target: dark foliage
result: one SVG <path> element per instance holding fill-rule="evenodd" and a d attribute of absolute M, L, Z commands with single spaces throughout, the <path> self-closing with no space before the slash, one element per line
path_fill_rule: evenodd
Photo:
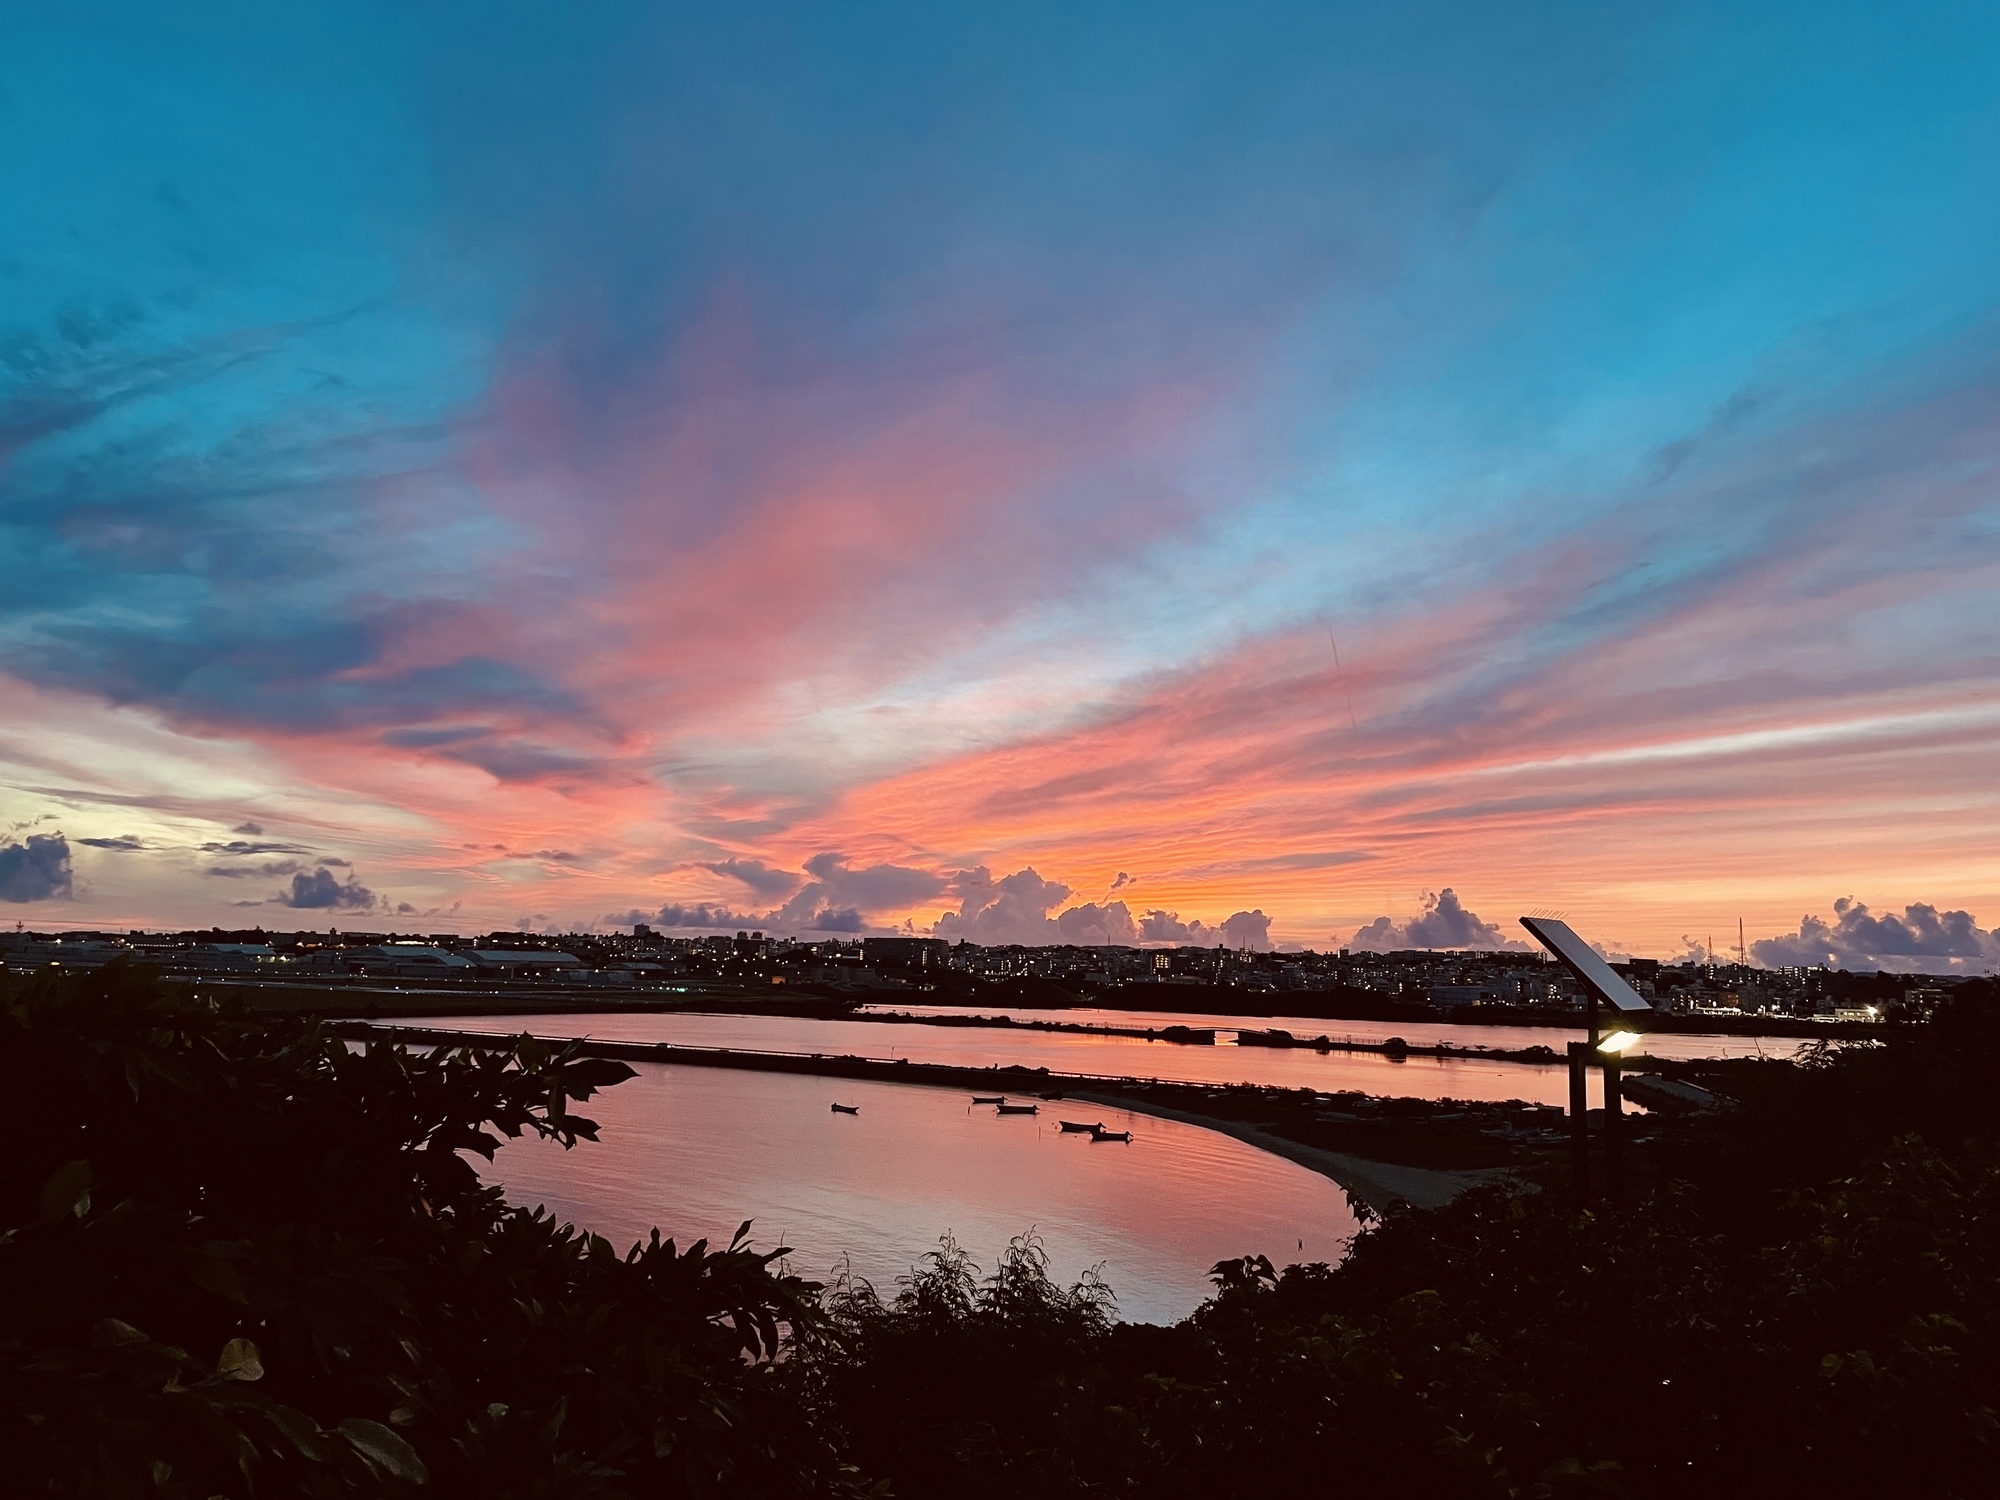
<path fill-rule="evenodd" d="M 14 981 L 0 997 L 0 1085 L 17 1121 L 0 1179 L 0 1446 L 9 1492 L 187 1496 L 389 1494 L 408 1489 L 502 1496 L 824 1492 L 836 1467 L 805 1421 L 778 1347 L 813 1335 L 816 1288 L 771 1273 L 772 1255 L 652 1241 L 620 1257 L 608 1243 L 504 1204 L 463 1159 L 528 1130 L 569 1144 L 596 1131 L 569 1107 L 630 1070 L 523 1040 L 511 1050 L 424 1054 L 378 1044 L 356 1051 L 307 1022 L 246 1015 L 116 967 L 91 976 Z"/>
<path fill-rule="evenodd" d="M 1334 1489 L 1461 1497 L 1986 1495 L 2000 1454 L 2000 1152 L 1986 1091 L 2000 1061 L 1992 986 L 1965 986 L 1930 1023 L 1794 1065 L 1746 1063 L 1713 1071 L 1741 1108 L 1662 1142 L 1640 1180 L 1667 1184 L 1629 1207 L 1580 1207 L 1560 1187 L 1486 1189 L 1435 1213 L 1398 1213 L 1371 1227 L 1339 1268 L 1225 1262 L 1212 1300 L 1174 1328 L 1116 1323 L 1103 1285 L 1056 1286 L 1032 1237 L 985 1279 L 949 1239 L 889 1297 L 845 1280 L 823 1298 L 746 1249 L 647 1243 L 627 1253 L 504 1203 L 465 1163 L 519 1132 L 588 1141 L 595 1127 L 569 1108 L 625 1074 L 623 1067 L 522 1042 L 507 1052 L 356 1051 L 301 1021 L 254 1019 L 116 971 L 13 985 L 0 1008 L 0 1078 L 18 1120 L 0 1181 L 0 1467 L 14 1493 L 572 1496 L 890 1493 L 900 1497 L 1137 1496 L 1210 1500 Z"/>
<path fill-rule="evenodd" d="M 1633 1207 L 1581 1210 L 1559 1190 L 1486 1189 L 1436 1213 L 1399 1213 L 1365 1233 L 1344 1265 L 1274 1268 L 1260 1257 L 1218 1266 L 1218 1296 L 1174 1329 L 1107 1325 L 1093 1302 L 1032 1285 L 1035 1263 L 1016 1261 L 1010 1288 L 977 1295 L 950 1249 L 891 1303 L 851 1296 L 835 1309 L 853 1336 L 822 1354 L 822 1398 L 838 1416 L 857 1461 L 908 1497 L 1040 1495 L 1261 1496 L 1330 1487 L 1436 1496 L 1986 1495 L 2000 1455 L 2000 1167 L 1987 1088 L 2000 1061 L 1990 993 L 1969 986 L 1954 1010 L 1879 1047 L 1827 1051 L 1802 1067 L 1752 1064 L 1737 1071 L 1745 1107 L 1677 1145 L 1672 1185 Z"/>

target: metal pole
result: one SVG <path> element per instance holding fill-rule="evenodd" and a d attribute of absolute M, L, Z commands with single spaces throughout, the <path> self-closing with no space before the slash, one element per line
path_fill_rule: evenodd
<path fill-rule="evenodd" d="M 1590 1195 L 1589 1172 L 1589 1143 L 1587 1125 L 1587 1072 L 1590 1050 L 1589 1043 L 1570 1042 L 1567 1047 L 1570 1090 L 1570 1111 L 1574 1192 L 1579 1203 L 1588 1203 Z"/>
<path fill-rule="evenodd" d="M 1624 1187 L 1622 1156 L 1622 1096 L 1620 1064 L 1615 1057 L 1606 1057 L 1603 1064 L 1604 1122 L 1606 1195 L 1612 1202 L 1622 1202 Z"/>

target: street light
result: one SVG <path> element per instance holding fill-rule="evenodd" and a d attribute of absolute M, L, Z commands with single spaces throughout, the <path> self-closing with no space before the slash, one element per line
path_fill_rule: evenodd
<path fill-rule="evenodd" d="M 1586 1042 L 1569 1044 L 1573 1174 L 1578 1201 L 1589 1200 L 1589 1151 L 1587 1117 L 1587 1067 L 1595 1063 L 1603 1072 L 1606 1193 L 1614 1201 L 1622 1198 L 1622 1099 L 1619 1056 L 1640 1040 L 1639 1031 L 1655 1014 L 1650 1006 L 1601 956 L 1562 920 L 1523 916 L 1520 924 L 1583 985 L 1588 1001 Z M 1635 1029 L 1620 1029 L 1600 1041 L 1598 1034 L 1598 1003 L 1608 1004 L 1619 1019 Z"/>

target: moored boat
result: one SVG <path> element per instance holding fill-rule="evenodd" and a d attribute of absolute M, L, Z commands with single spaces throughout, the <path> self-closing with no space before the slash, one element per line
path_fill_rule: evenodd
<path fill-rule="evenodd" d="M 997 1112 L 1001 1114 L 1016 1114 L 1033 1115 L 1038 1113 L 1039 1106 L 1035 1104 L 1016 1104 L 1000 1103 L 997 1107 Z"/>
<path fill-rule="evenodd" d="M 834 1103 L 830 1106 L 832 1112 L 850 1115 L 858 1115 L 860 1107 Z"/>
<path fill-rule="evenodd" d="M 973 1105 L 1003 1105 L 1007 1102 L 1005 1096 L 975 1096 L 971 1097 Z"/>
<path fill-rule="evenodd" d="M 1061 1132 L 1072 1133 L 1100 1133 L 1103 1129 L 1101 1122 L 1089 1124 L 1067 1121 L 1059 1121 Z"/>
<path fill-rule="evenodd" d="M 1132 1139 L 1131 1131 L 1116 1132 L 1104 1130 L 1100 1127 L 1092 1132 L 1092 1138 L 1096 1143 L 1105 1141 L 1130 1143 Z"/>

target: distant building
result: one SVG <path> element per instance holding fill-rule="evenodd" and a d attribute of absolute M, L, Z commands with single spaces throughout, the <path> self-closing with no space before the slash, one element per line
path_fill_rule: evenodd
<path fill-rule="evenodd" d="M 901 937 L 866 937 L 863 942 L 863 957 L 865 962 L 894 964 L 917 969 L 933 970 L 946 968 L 951 947 L 946 940 L 935 938 Z"/>
<path fill-rule="evenodd" d="M 346 950 L 343 956 L 346 965 L 351 971 L 399 978 L 470 977 L 477 971 L 473 959 L 463 952 L 448 951 L 431 945 L 400 943 L 387 944 Z"/>
<path fill-rule="evenodd" d="M 24 939 L 15 934 L 7 934 L 9 941 L 0 945 L 0 959 L 4 959 L 5 966 L 19 970 L 34 970 L 49 965 L 75 970 L 95 969 L 132 953 L 125 943 L 93 937 L 70 936 L 66 938 Z"/>
<path fill-rule="evenodd" d="M 1429 997 L 1432 1003 L 1442 1009 L 1454 1009 L 1491 1003 L 1495 997 L 1490 990 L 1474 985 L 1433 985 Z"/>
<path fill-rule="evenodd" d="M 574 955 L 561 951 L 516 949 L 475 949 L 465 953 L 481 977 L 504 979 L 543 979 L 554 978 L 585 969 L 582 961 Z"/>

